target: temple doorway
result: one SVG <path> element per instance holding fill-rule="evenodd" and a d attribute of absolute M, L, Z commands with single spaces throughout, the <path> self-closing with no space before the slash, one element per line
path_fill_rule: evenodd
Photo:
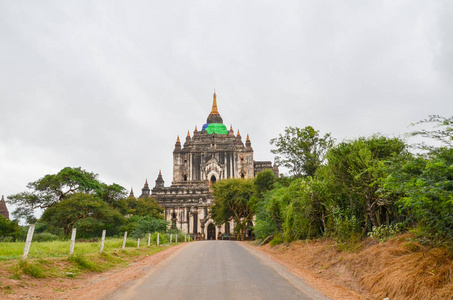
<path fill-rule="evenodd" d="M 210 223 L 207 228 L 207 239 L 210 240 L 215 240 L 216 238 L 215 234 L 216 232 L 215 225 L 212 223 Z"/>

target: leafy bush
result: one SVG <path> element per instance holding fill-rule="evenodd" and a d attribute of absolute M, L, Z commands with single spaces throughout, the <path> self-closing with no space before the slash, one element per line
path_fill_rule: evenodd
<path fill-rule="evenodd" d="M 357 219 L 354 214 L 347 210 L 343 210 L 336 206 L 332 206 L 330 209 L 330 217 L 329 221 L 330 227 L 329 233 L 332 238 L 339 242 L 346 242 L 353 241 L 357 240 L 360 236 L 360 227 L 358 223 Z"/>
<path fill-rule="evenodd" d="M 378 227 L 373 227 L 371 232 L 367 232 L 369 237 L 378 239 L 381 243 L 391 238 L 396 236 L 396 234 L 400 232 L 401 228 L 401 224 L 394 224 L 396 225 L 392 225 L 386 226 L 388 225 L 382 225 Z"/>
<path fill-rule="evenodd" d="M 278 235 L 275 235 L 273 239 L 270 241 L 269 245 L 272 247 L 283 243 L 283 240 L 281 234 L 276 234 Z"/>
<path fill-rule="evenodd" d="M 38 242 L 42 242 L 55 241 L 59 239 L 58 236 L 52 234 L 47 232 L 42 232 L 44 233 L 38 233 L 33 235 L 33 241 Z"/>
<path fill-rule="evenodd" d="M 149 233 L 160 232 L 165 232 L 168 226 L 168 222 L 162 219 L 151 216 L 147 216 L 141 217 L 135 216 L 134 219 L 135 227 L 131 228 L 132 232 L 131 236 L 138 238 L 142 238 Z"/>

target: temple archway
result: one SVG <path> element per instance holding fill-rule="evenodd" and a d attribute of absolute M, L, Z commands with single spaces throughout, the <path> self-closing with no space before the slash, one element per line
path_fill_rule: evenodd
<path fill-rule="evenodd" d="M 216 232 L 215 225 L 212 223 L 210 223 L 207 228 L 207 239 L 210 240 L 215 240 L 216 238 Z"/>

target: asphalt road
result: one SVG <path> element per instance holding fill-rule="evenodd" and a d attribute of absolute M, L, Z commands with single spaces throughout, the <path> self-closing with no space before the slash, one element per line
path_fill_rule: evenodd
<path fill-rule="evenodd" d="M 199 300 L 206 299 L 276 299 L 280 300 L 287 299 L 327 299 L 298 278 L 291 274 L 284 268 L 270 260 L 264 255 L 234 241 L 203 241 L 199 242 L 193 242 L 179 250 L 173 255 L 153 269 L 141 279 L 127 283 L 107 299 L 195 299 Z"/>

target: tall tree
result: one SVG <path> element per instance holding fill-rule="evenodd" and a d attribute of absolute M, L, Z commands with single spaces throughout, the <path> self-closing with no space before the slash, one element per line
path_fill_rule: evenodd
<path fill-rule="evenodd" d="M 337 189 L 336 202 L 341 207 L 345 207 L 354 212 L 359 220 L 365 220 L 365 226 L 369 220 L 372 226 L 379 227 L 384 218 L 388 217 L 390 207 L 395 203 L 382 195 L 379 191 L 387 174 L 385 170 L 385 164 L 389 162 L 392 158 L 406 150 L 406 144 L 398 138 L 390 138 L 376 135 L 368 138 L 361 138 L 348 142 L 344 142 L 329 150 L 326 176 L 331 182 L 330 186 Z M 365 218 L 359 214 L 365 214 Z"/>
<path fill-rule="evenodd" d="M 398 193 L 401 197 L 398 203 L 407 214 L 414 218 L 425 240 L 435 243 L 446 245 L 452 248 L 453 240 L 453 117 L 430 116 L 430 117 L 415 124 L 434 124 L 434 128 L 420 130 L 410 133 L 415 136 L 421 136 L 441 142 L 441 146 L 433 146 L 421 145 L 427 152 L 411 155 L 397 165 L 392 166 L 391 173 L 387 178 L 385 187 L 394 193 Z"/>
<path fill-rule="evenodd" d="M 277 154 L 276 158 L 276 162 L 288 168 L 293 175 L 297 177 L 306 176 L 313 176 L 318 168 L 324 161 L 327 150 L 333 146 L 334 140 L 330 137 L 330 133 L 321 136 L 319 131 L 310 126 L 304 128 L 290 127 L 285 128 L 285 133 L 277 138 L 271 139 L 270 143 L 277 148 L 271 150 L 272 154 Z"/>
<path fill-rule="evenodd" d="M 52 226 L 63 228 L 66 236 L 70 234 L 72 229 L 77 222 L 84 220 L 85 225 L 92 225 L 92 223 L 114 224 L 121 225 L 123 216 L 97 196 L 83 193 L 75 193 L 45 210 L 41 218 L 41 220 Z"/>
<path fill-rule="evenodd" d="M 29 220 L 29 224 L 34 218 L 34 213 L 35 209 L 46 209 L 51 207 L 68 197 L 76 193 L 82 193 L 96 195 L 105 201 L 110 203 L 125 196 L 125 189 L 117 184 L 107 185 L 100 182 L 97 178 L 97 174 L 83 170 L 79 167 L 75 168 L 66 167 L 56 174 L 49 174 L 27 185 L 28 191 L 8 196 L 8 202 L 17 206 L 13 214 L 16 218 Z"/>
<path fill-rule="evenodd" d="M 216 182 L 213 186 L 214 205 L 211 208 L 211 217 L 216 224 L 220 225 L 232 219 L 235 221 L 237 231 L 240 235 L 240 237 L 243 241 L 245 234 L 245 230 L 252 219 L 254 214 L 255 203 L 257 198 L 253 196 L 253 180 L 230 178 L 232 179 L 227 179 Z"/>

